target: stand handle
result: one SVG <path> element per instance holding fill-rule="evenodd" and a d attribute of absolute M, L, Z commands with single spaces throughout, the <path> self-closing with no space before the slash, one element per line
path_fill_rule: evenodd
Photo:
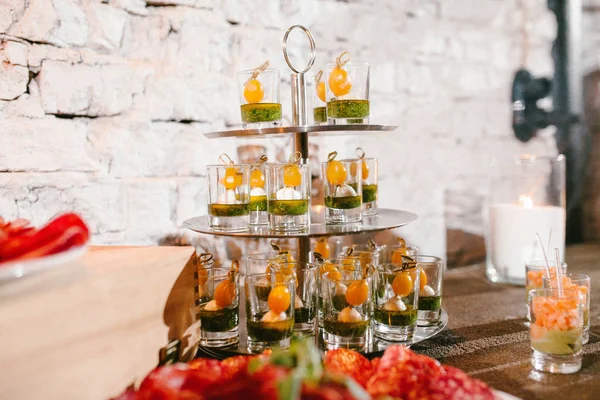
<path fill-rule="evenodd" d="M 283 54 L 287 64 L 294 73 L 299 74 L 303 74 L 309 71 L 313 65 L 315 61 L 316 57 L 316 48 L 314 39 L 310 31 L 305 27 L 301 25 L 292 25 L 286 32 L 284 36 L 282 45 L 283 47 Z M 287 45 L 288 36 L 294 28 L 298 28 L 304 31 L 309 40 L 310 44 L 310 59 L 308 65 L 304 69 L 300 71 L 294 67 L 288 56 Z"/>

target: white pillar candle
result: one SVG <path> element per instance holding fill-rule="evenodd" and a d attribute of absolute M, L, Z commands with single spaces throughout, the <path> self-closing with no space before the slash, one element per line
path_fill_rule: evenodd
<path fill-rule="evenodd" d="M 520 204 L 496 204 L 490 206 L 489 215 L 489 234 L 488 262 L 491 261 L 498 273 L 505 276 L 506 280 L 513 283 L 525 284 L 525 263 L 532 260 L 539 260 L 544 259 L 534 234 L 538 233 L 545 247 L 552 231 L 552 237 L 550 246 L 552 250 L 548 256 L 551 261 L 554 257 L 554 248 L 558 248 L 564 260 L 564 253 L 566 214 L 564 208 L 556 206 L 540 206 L 534 205 L 530 198 L 521 195 Z"/>

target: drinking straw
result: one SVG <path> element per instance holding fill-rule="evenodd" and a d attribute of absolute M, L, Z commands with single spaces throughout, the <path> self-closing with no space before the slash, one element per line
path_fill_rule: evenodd
<path fill-rule="evenodd" d="M 549 250 L 551 248 L 551 244 L 553 228 L 552 225 L 549 230 L 548 246 L 547 246 Z"/>
<path fill-rule="evenodd" d="M 558 293 L 559 291 L 559 297 L 563 297 L 562 280 L 562 266 L 560 262 L 560 253 L 558 248 L 555 248 L 556 269 L 556 274 Z"/>
<path fill-rule="evenodd" d="M 551 277 L 550 267 L 549 264 L 544 247 L 541 241 L 539 233 L 536 233 L 535 235 L 541 249 L 544 259 L 546 268 L 546 272 L 548 277 Z"/>

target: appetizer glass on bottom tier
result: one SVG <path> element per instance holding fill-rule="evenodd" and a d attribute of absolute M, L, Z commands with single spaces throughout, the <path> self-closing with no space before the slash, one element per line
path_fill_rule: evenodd
<path fill-rule="evenodd" d="M 239 342 L 238 326 L 239 322 L 239 306 L 238 273 L 237 269 L 219 268 L 204 263 L 198 270 L 198 298 L 197 317 L 200 321 L 200 345 L 208 347 L 223 347 L 233 345 Z"/>
<path fill-rule="evenodd" d="M 248 165 L 241 165 L 232 164 L 228 165 L 207 165 L 207 171 L 208 193 L 208 222 L 213 230 L 236 232 L 248 229 L 249 221 L 249 177 L 250 173 Z"/>
<path fill-rule="evenodd" d="M 528 294 L 530 290 L 536 289 L 540 289 L 544 287 L 543 282 L 543 278 L 547 276 L 546 267 L 545 261 L 530 261 L 526 263 L 526 287 L 525 285 L 526 293 L 526 301 L 528 301 Z M 549 260 L 550 271 L 552 275 L 556 275 L 556 262 Z M 562 271 L 564 277 L 567 272 L 567 264 L 562 262 Z"/>
<path fill-rule="evenodd" d="M 340 255 L 340 257 L 344 257 L 344 256 L 357 259 L 359 260 L 362 267 L 365 267 L 370 264 L 375 267 L 383 263 L 383 254 L 385 250 L 385 246 L 379 246 L 374 243 L 369 243 L 365 244 L 355 244 L 348 246 L 344 246 Z"/>
<path fill-rule="evenodd" d="M 279 75 L 279 71 L 275 69 L 267 69 L 259 71 L 261 67 L 251 70 L 245 70 L 237 73 L 238 85 L 240 94 L 241 114 L 243 125 L 245 129 L 256 128 L 267 128 L 281 125 L 282 114 L 281 109 L 279 85 L 280 81 Z M 254 75 L 259 72 L 257 76 Z"/>
<path fill-rule="evenodd" d="M 362 169 L 360 165 L 360 160 L 335 160 L 337 153 L 334 152 L 329 155 L 327 162 L 322 163 L 322 173 L 324 185 L 325 221 L 329 224 L 342 224 L 362 221 L 362 216 Z M 353 176 L 348 171 L 355 170 L 356 174 Z"/>
<path fill-rule="evenodd" d="M 413 338 L 417 323 L 417 308 L 419 297 L 420 268 L 413 264 L 403 267 L 393 264 L 383 264 L 375 270 L 373 286 L 373 315 L 372 324 L 374 336 L 386 341 L 397 342 L 410 342 Z"/>
<path fill-rule="evenodd" d="M 243 275 L 251 275 L 265 273 L 269 264 L 272 262 L 276 262 L 282 258 L 290 262 L 292 262 L 298 259 L 296 250 L 286 250 L 279 252 L 271 252 L 250 254 L 246 256 L 246 264 L 244 272 L 243 270 Z"/>
<path fill-rule="evenodd" d="M 404 244 L 399 244 L 401 245 L 386 246 L 386 257 L 385 262 L 400 265 L 402 265 L 403 261 L 403 256 L 407 256 L 413 259 L 413 261 L 419 252 L 419 248 L 415 246 L 408 246 Z"/>
<path fill-rule="evenodd" d="M 590 320 L 589 316 L 590 312 L 590 304 L 591 279 L 588 275 L 582 274 L 565 274 L 563 277 L 563 289 L 574 290 L 579 290 L 583 298 L 582 308 L 583 310 L 583 321 L 582 344 L 586 344 L 589 340 Z M 543 288 L 557 289 L 557 283 L 556 274 L 549 278 L 546 275 L 543 279 Z"/>
<path fill-rule="evenodd" d="M 443 276 L 445 265 L 444 260 L 438 257 L 422 255 L 417 255 L 414 259 L 420 269 L 420 279 L 418 309 L 418 326 L 431 326 L 439 324 L 441 316 L 442 304 L 442 292 Z"/>
<path fill-rule="evenodd" d="M 296 164 L 298 160 L 287 164 L 268 164 L 267 171 L 267 182 L 268 202 L 269 224 L 270 228 L 276 231 L 301 231 L 307 229 L 310 224 L 310 173 L 308 164 Z"/>
<path fill-rule="evenodd" d="M 327 349 L 346 348 L 357 350 L 364 350 L 368 344 L 369 336 L 369 323 L 371 312 L 371 301 L 370 290 L 372 276 L 360 269 L 350 271 L 342 269 L 328 271 L 321 277 L 321 283 L 323 302 L 323 340 Z"/>
<path fill-rule="evenodd" d="M 327 293 L 325 286 L 327 283 L 323 278 L 326 273 L 331 272 L 334 274 L 338 274 L 342 271 L 361 271 L 362 267 L 359 259 L 355 259 L 346 257 L 340 257 L 338 258 L 324 260 L 317 265 L 318 275 L 318 322 L 320 327 L 322 327 L 324 314 L 323 312 L 324 306 L 323 296 Z M 343 306 L 343 296 L 347 289 L 345 285 L 341 284 L 337 286 L 338 291 L 337 292 L 338 296 L 334 301 Z"/>
<path fill-rule="evenodd" d="M 345 124 L 368 124 L 370 111 L 369 92 L 369 64 L 362 62 L 348 62 L 349 56 L 344 60 L 346 53 L 339 56 L 335 63 L 328 63 L 326 66 L 326 75 L 325 80 L 327 88 L 327 115 L 329 123 L 334 125 Z"/>
<path fill-rule="evenodd" d="M 296 280 L 296 285 L 294 305 L 294 336 L 315 336 L 315 326 L 317 310 L 317 291 L 318 287 L 317 280 L 317 268 L 316 264 L 295 262 L 283 262 L 279 261 L 272 264 L 270 269 L 276 281 L 282 281 L 281 274 L 291 274 Z"/>
<path fill-rule="evenodd" d="M 531 346 L 533 353 L 530 361 L 535 369 L 541 371 L 564 374 L 575 373 L 581 369 L 582 357 L 583 299 L 579 290 L 535 289 L 529 292 L 530 323 Z"/>
<path fill-rule="evenodd" d="M 254 353 L 261 352 L 267 349 L 275 347 L 285 348 L 289 347 L 294 327 L 294 309 L 293 305 L 295 301 L 295 279 L 291 278 L 287 279 L 283 282 L 277 282 L 271 278 L 271 274 L 257 274 L 245 277 L 246 313 L 246 321 L 248 337 L 248 351 Z"/>

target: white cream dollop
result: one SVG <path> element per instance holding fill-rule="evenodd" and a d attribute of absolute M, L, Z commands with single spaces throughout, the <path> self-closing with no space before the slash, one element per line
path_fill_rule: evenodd
<path fill-rule="evenodd" d="M 251 197 L 260 196 L 264 196 L 266 195 L 266 191 L 262 188 L 259 187 L 251 189 L 250 194 Z"/>
<path fill-rule="evenodd" d="M 288 318 L 287 317 L 284 311 L 278 314 L 270 310 L 266 314 L 265 313 L 261 319 L 261 322 L 275 322 L 284 321 Z"/>
<path fill-rule="evenodd" d="M 395 296 L 390 298 L 385 302 L 385 303 L 383 307 L 384 310 L 389 311 L 404 311 L 408 308 L 406 306 L 399 297 Z"/>
<path fill-rule="evenodd" d="M 219 195 L 218 199 L 218 203 L 221 204 L 235 204 L 237 203 L 236 194 L 234 189 L 227 189 L 227 190 Z"/>
<path fill-rule="evenodd" d="M 334 195 L 334 197 L 344 197 L 355 196 L 357 195 L 355 190 L 350 186 L 346 184 L 344 184 L 336 187 Z"/>
<path fill-rule="evenodd" d="M 302 199 L 302 197 L 301 193 L 295 190 L 291 187 L 284 187 L 286 188 L 279 189 L 276 193 L 276 199 L 279 200 L 298 200 Z"/>
<path fill-rule="evenodd" d="M 301 299 L 296 294 L 295 298 L 294 307 L 295 309 L 304 307 L 304 305 Z"/>
<path fill-rule="evenodd" d="M 433 288 L 427 285 L 425 285 L 419 292 L 419 296 L 424 297 L 434 296 L 435 294 L 435 292 Z"/>
<path fill-rule="evenodd" d="M 340 296 L 342 296 L 346 294 L 347 288 L 343 283 L 337 282 L 335 284 L 335 295 Z"/>
<path fill-rule="evenodd" d="M 361 314 L 355 309 L 351 307 L 345 307 L 338 315 L 337 319 L 339 323 L 340 322 L 346 323 L 359 322 L 363 320 Z"/>
<path fill-rule="evenodd" d="M 212 300 L 206 304 L 203 309 L 205 311 L 216 311 L 221 309 L 222 308 L 218 306 L 215 300 Z"/>

